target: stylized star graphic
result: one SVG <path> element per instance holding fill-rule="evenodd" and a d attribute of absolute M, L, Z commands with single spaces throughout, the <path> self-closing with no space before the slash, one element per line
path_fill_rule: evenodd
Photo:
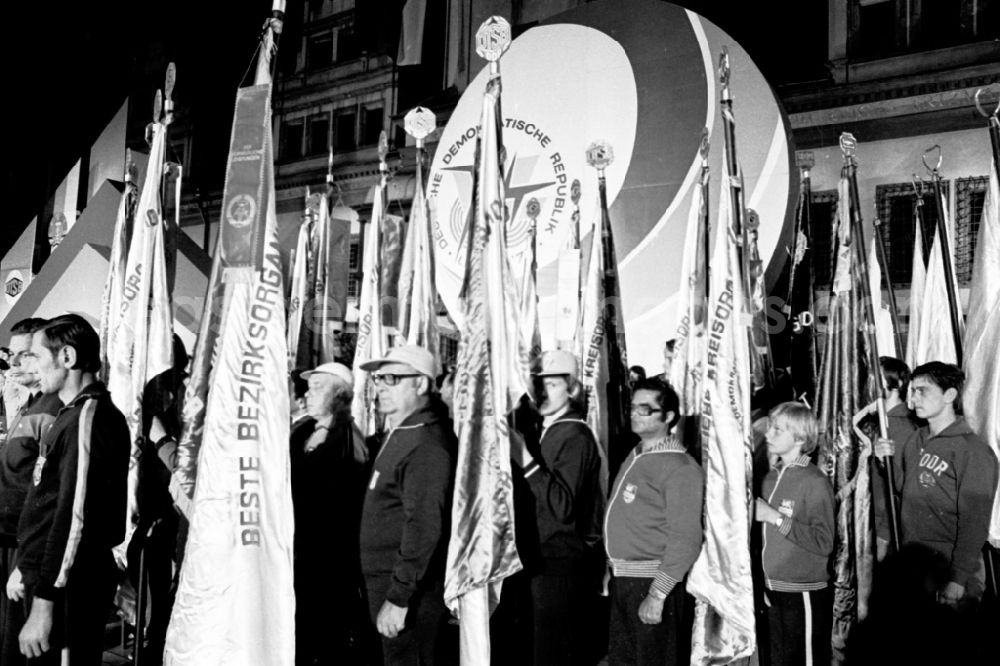
<path fill-rule="evenodd" d="M 556 181 L 534 184 L 524 184 L 516 186 L 511 185 L 515 169 L 521 171 L 520 165 L 526 166 L 528 172 L 532 172 L 538 159 L 538 155 L 518 160 L 516 153 L 507 162 L 505 170 L 504 185 L 506 195 L 505 203 L 513 202 L 509 208 L 511 221 L 516 219 L 519 208 L 522 202 L 527 195 L 535 191 L 552 185 Z M 471 178 L 474 176 L 475 165 L 448 167 L 441 170 L 466 174 Z M 459 247 L 464 241 L 468 230 L 466 228 L 459 239 Z"/>

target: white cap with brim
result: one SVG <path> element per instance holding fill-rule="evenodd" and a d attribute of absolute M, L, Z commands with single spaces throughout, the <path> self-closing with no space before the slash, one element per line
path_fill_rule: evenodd
<path fill-rule="evenodd" d="M 576 358 L 573 354 L 564 350 L 551 350 L 543 353 L 538 364 L 538 366 L 533 374 L 538 377 L 567 375 L 573 378 L 577 378 L 578 366 Z"/>
<path fill-rule="evenodd" d="M 340 363 L 334 362 L 329 362 L 317 366 L 315 369 L 301 373 L 301 377 L 306 380 L 311 376 L 315 374 L 327 374 L 336 377 L 344 382 L 349 386 L 353 386 L 353 375 L 351 370 L 346 366 Z"/>
<path fill-rule="evenodd" d="M 361 369 L 369 372 L 374 371 L 383 365 L 396 363 L 408 366 L 418 373 L 434 379 L 437 374 L 435 358 L 431 352 L 416 345 L 404 345 L 390 350 L 384 357 L 371 360 L 361 364 Z"/>

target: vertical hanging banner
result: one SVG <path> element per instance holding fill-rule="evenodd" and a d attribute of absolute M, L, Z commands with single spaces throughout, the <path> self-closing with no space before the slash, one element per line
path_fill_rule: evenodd
<path fill-rule="evenodd" d="M 368 373 L 361 366 L 367 361 L 384 356 L 389 347 L 385 328 L 382 324 L 381 307 L 383 300 L 382 290 L 381 251 L 382 227 L 385 215 L 388 168 L 385 159 L 388 149 L 387 135 L 382 131 L 379 143 L 380 173 L 374 199 L 371 220 L 364 234 L 362 269 L 363 276 L 359 301 L 359 314 L 353 366 L 354 387 L 351 411 L 354 422 L 365 437 L 375 434 L 378 428 L 378 416 L 375 404 L 375 390 Z"/>
<path fill-rule="evenodd" d="M 108 331 L 108 389 L 114 403 L 125 416 L 131 436 L 131 454 L 127 484 L 127 511 L 125 540 L 115 551 L 121 564 L 125 564 L 127 547 L 138 520 L 139 466 L 143 433 L 142 403 L 146 385 L 153 377 L 172 368 L 172 309 L 168 292 L 164 248 L 164 222 L 161 215 L 160 192 L 167 126 L 155 121 L 152 125 L 152 140 L 148 166 L 136 210 L 135 220 L 120 285 L 121 295 L 110 302 L 117 308 Z"/>
<path fill-rule="evenodd" d="M 256 85 L 238 90 L 222 214 L 222 229 L 213 278 L 221 281 L 221 316 L 212 363 L 197 470 L 197 481 L 190 509 L 190 528 L 180 580 L 166 641 L 165 662 L 168 666 L 215 664 L 222 666 L 289 666 L 294 663 L 294 596 L 292 582 L 293 517 L 289 473 L 289 435 L 285 295 L 275 207 L 269 64 L 273 39 L 270 29 L 265 36 Z M 270 27 L 281 26 L 276 17 Z"/>
<path fill-rule="evenodd" d="M 990 174 L 989 190 L 983 208 L 969 300 L 968 318 L 964 343 L 965 351 L 964 361 L 967 380 L 963 395 L 963 403 L 967 419 L 972 427 L 1000 457 L 1000 356 L 996 353 L 1000 346 L 1000 185 L 995 162 Z M 994 499 L 988 540 L 994 548 L 1000 548 L 1000 488 Z"/>
<path fill-rule="evenodd" d="M 755 627 L 749 542 L 751 487 L 752 445 L 750 422 L 750 357 L 747 313 L 743 312 L 744 299 L 742 273 L 732 221 L 731 196 L 723 187 L 716 230 L 709 297 L 709 320 L 702 382 L 701 433 L 706 484 L 704 521 L 705 537 L 701 552 L 689 575 L 688 590 L 696 599 L 695 617 L 692 640 L 692 664 L 723 664 L 750 656 L 755 648 Z"/>
<path fill-rule="evenodd" d="M 694 415 L 700 413 L 702 363 L 704 358 L 704 342 L 707 320 L 708 259 L 708 213 L 709 169 L 707 161 L 708 145 L 707 128 L 704 133 L 702 148 L 703 164 L 699 186 L 693 192 L 685 238 L 685 250 L 681 268 L 682 280 L 678 304 L 680 315 L 674 336 L 675 343 L 674 354 L 670 369 L 669 382 L 678 394 L 680 415 Z"/>
<path fill-rule="evenodd" d="M 462 666 L 477 666 L 490 663 L 489 617 L 499 601 L 503 580 L 522 569 L 515 542 L 508 416 L 526 391 L 527 367 L 519 368 L 521 338 L 518 326 L 519 310 L 503 235 L 509 214 L 506 207 L 499 110 L 501 82 L 498 60 L 510 41 L 510 27 L 503 18 L 492 16 L 477 32 L 478 53 L 490 61 L 490 81 L 482 100 L 481 130 L 477 143 L 475 198 L 469 221 L 468 263 L 461 297 L 465 324 L 460 340 L 454 391 L 455 425 L 458 442 L 457 465 L 445 578 L 444 601 L 460 620 L 460 658 Z"/>

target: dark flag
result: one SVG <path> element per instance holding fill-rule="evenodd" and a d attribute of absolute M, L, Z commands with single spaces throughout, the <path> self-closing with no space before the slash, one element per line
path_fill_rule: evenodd
<path fill-rule="evenodd" d="M 789 278 L 788 295 L 785 306 L 790 332 L 788 342 L 789 368 L 795 399 L 811 406 L 815 403 L 816 379 L 816 348 L 813 330 L 815 309 L 814 294 L 814 273 L 812 259 L 812 237 L 809 205 L 811 192 L 810 169 L 812 165 L 812 157 L 810 153 L 808 158 L 800 161 L 801 179 L 793 244 L 791 250 L 791 266 Z"/>
<path fill-rule="evenodd" d="M 850 185 L 846 169 L 839 186 L 837 242 L 835 272 L 827 324 L 827 334 L 817 395 L 817 414 L 819 422 L 820 441 L 818 466 L 830 477 L 836 496 L 836 529 L 833 579 L 834 597 L 832 641 L 835 659 L 841 661 L 852 628 L 865 616 L 872 572 L 871 490 L 869 472 L 870 444 L 858 437 L 852 424 L 855 414 L 878 397 L 876 386 L 877 377 L 872 375 L 870 341 L 864 330 L 866 326 L 865 303 L 868 287 L 861 282 L 861 266 L 866 259 L 861 238 L 856 238 L 852 228 Z"/>

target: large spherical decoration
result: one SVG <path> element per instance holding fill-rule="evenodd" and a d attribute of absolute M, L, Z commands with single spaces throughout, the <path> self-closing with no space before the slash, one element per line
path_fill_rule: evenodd
<path fill-rule="evenodd" d="M 673 331 L 688 208 L 700 168 L 699 148 L 704 127 L 710 132 L 711 220 L 716 221 L 724 151 L 716 64 L 724 46 L 730 56 L 738 157 L 743 171 L 747 206 L 761 218 L 759 245 L 771 278 L 784 260 L 796 186 L 792 179 L 790 133 L 776 96 L 746 52 L 718 27 L 691 11 L 658 0 L 602 0 L 553 17 L 516 38 L 500 60 L 507 202 L 509 210 L 508 245 L 513 255 L 530 249 L 532 217 L 537 221 L 538 287 L 544 348 L 554 347 L 558 256 L 573 234 L 574 217 L 579 218 L 579 236 L 586 240 L 599 216 L 597 170 L 588 164 L 586 150 L 597 140 L 612 148 L 615 160 L 604 169 L 619 266 L 629 361 L 659 372 L 662 344 Z M 428 192 L 434 223 L 439 292 L 459 326 L 458 300 L 466 256 L 459 249 L 471 202 L 476 133 L 488 72 L 485 66 L 463 95 L 442 134 L 429 175 Z M 579 215 L 571 191 L 574 180 L 580 180 Z M 534 198 L 538 208 L 530 217 L 527 203 Z"/>

